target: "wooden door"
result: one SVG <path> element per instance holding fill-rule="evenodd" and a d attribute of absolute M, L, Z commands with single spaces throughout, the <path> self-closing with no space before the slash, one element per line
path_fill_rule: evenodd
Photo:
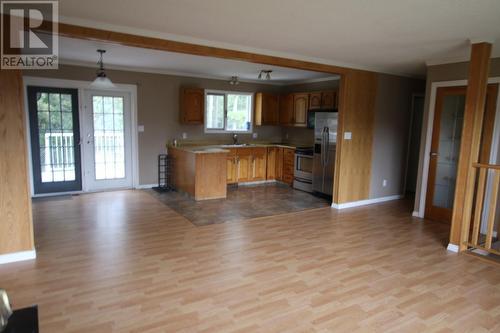
<path fill-rule="evenodd" d="M 267 149 L 267 165 L 266 170 L 267 168 L 266 175 L 266 179 L 269 180 L 275 180 L 277 176 L 276 173 L 276 162 L 277 150 L 280 148 L 274 147 L 270 147 L 268 148 Z"/>
<path fill-rule="evenodd" d="M 293 110 L 294 110 L 293 115 L 293 122 L 295 126 L 306 126 L 307 124 L 308 99 L 308 94 L 306 93 L 296 93 L 295 95 L 294 93 Z"/>
<path fill-rule="evenodd" d="M 267 153 L 266 155 L 267 149 L 265 148 L 255 148 L 253 149 L 252 160 L 252 181 L 259 181 L 264 180 L 266 179 Z"/>
<path fill-rule="evenodd" d="M 263 102 L 262 123 L 265 125 L 278 125 L 279 121 L 279 108 L 278 110 L 279 102 L 279 96 L 274 94 L 265 93 L 263 96 Z"/>
<path fill-rule="evenodd" d="M 330 91 L 326 91 L 322 92 L 321 101 L 321 108 L 324 109 L 335 109 L 337 108 L 336 101 L 336 91 L 332 90 Z"/>
<path fill-rule="evenodd" d="M 186 124 L 204 124 L 204 102 L 205 98 L 204 94 L 204 90 L 200 88 L 180 88 L 180 117 L 181 123 Z"/>
<path fill-rule="evenodd" d="M 286 184 L 292 185 L 294 176 L 294 160 L 295 150 L 290 148 L 285 148 L 283 151 L 283 182 L 288 183 Z"/>
<path fill-rule="evenodd" d="M 237 158 L 236 156 L 237 164 L 237 183 L 247 182 L 251 181 L 252 177 L 252 172 L 253 168 L 252 163 L 252 159 L 253 157 L 251 148 L 242 148 L 237 150 Z"/>
<path fill-rule="evenodd" d="M 457 168 L 460 150 L 461 136 L 465 106 L 466 86 L 444 87 L 437 89 L 430 158 L 427 189 L 425 215 L 428 219 L 450 223 L 453 208 Z M 493 128 L 485 120 L 480 155 L 480 159 L 489 158 Z M 498 85 L 488 85 L 487 100 L 485 114 L 485 119 L 494 120 L 496 103 L 492 99 L 496 99 Z"/>
<path fill-rule="evenodd" d="M 280 96 L 279 105 L 279 124 L 282 125 L 288 126 L 293 124 L 293 94 L 285 94 L 287 95 L 282 95 Z"/>
<path fill-rule="evenodd" d="M 311 110 L 320 109 L 322 106 L 322 93 L 320 92 L 316 92 L 314 93 L 310 93 L 309 96 L 309 110 Z"/>

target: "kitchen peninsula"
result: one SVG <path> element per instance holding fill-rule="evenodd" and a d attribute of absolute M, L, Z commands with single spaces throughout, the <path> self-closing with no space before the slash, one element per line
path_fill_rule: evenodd
<path fill-rule="evenodd" d="M 173 159 L 173 184 L 175 189 L 188 194 L 198 201 L 202 200 L 226 198 L 228 184 L 247 184 L 279 181 L 291 185 L 293 181 L 295 147 L 281 144 L 238 144 L 234 145 L 190 145 L 168 148 L 168 153 Z"/>

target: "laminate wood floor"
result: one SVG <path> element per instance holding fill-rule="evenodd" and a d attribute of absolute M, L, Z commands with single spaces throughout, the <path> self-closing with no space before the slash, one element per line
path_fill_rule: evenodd
<path fill-rule="evenodd" d="M 409 202 L 400 201 L 342 211 L 325 208 L 247 221 L 195 227 L 184 218 L 143 191 L 121 191 L 34 201 L 35 236 L 38 256 L 36 261 L 0 265 L 0 286 L 8 290 L 15 309 L 38 303 L 41 332 L 344 332 L 473 332 L 500 331 L 500 267 L 472 257 L 447 252 L 443 245 L 449 232 L 448 226 L 411 218 Z"/>

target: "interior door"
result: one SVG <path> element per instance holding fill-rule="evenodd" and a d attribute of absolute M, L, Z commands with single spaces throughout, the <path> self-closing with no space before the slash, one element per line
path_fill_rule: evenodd
<path fill-rule="evenodd" d="M 77 191 L 82 191 L 81 164 L 78 100 L 78 91 L 74 89 L 69 89 L 29 86 L 27 90 L 30 128 L 34 193 L 38 194 Z"/>
<path fill-rule="evenodd" d="M 132 155 L 130 94 L 126 93 L 89 90 L 85 94 L 84 133 L 83 137 L 85 164 L 85 186 L 87 191 L 92 191 L 119 188 L 128 188 L 132 186 Z"/>
<path fill-rule="evenodd" d="M 439 221 L 450 222 L 453 208 L 457 168 L 459 156 L 463 123 L 463 117 L 465 108 L 466 86 L 458 87 L 443 87 L 437 89 L 435 111 L 431 147 L 425 214 L 426 218 Z M 492 124 L 495 116 L 495 103 L 492 98 L 496 101 L 497 91 L 497 85 L 488 85 L 487 98 L 480 154 L 480 161 L 484 162 L 483 158 L 489 156 L 491 144 L 493 128 Z"/>

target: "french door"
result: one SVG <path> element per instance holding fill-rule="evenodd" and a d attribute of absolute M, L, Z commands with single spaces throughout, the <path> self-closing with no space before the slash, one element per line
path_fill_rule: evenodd
<path fill-rule="evenodd" d="M 434 120 L 432 136 L 429 170 L 425 210 L 425 217 L 432 220 L 450 222 L 453 208 L 457 169 L 459 157 L 464 113 L 465 108 L 466 86 L 459 86 L 455 87 L 443 87 L 437 89 Z M 485 108 L 485 118 L 481 142 L 480 157 L 480 162 L 488 163 L 493 133 L 493 125 L 495 117 L 495 111 L 498 85 L 488 85 L 487 98 Z"/>
<path fill-rule="evenodd" d="M 82 190 L 80 140 L 78 102 L 78 89 L 67 89 L 29 86 L 27 90 L 30 127 L 31 148 L 34 194 L 41 194 Z"/>
<path fill-rule="evenodd" d="M 91 90 L 85 90 L 84 95 L 84 114 L 82 127 L 83 133 L 82 141 L 84 153 L 85 187 L 86 191 L 94 191 L 108 189 L 132 187 L 132 155 L 130 94 L 126 93 Z"/>

